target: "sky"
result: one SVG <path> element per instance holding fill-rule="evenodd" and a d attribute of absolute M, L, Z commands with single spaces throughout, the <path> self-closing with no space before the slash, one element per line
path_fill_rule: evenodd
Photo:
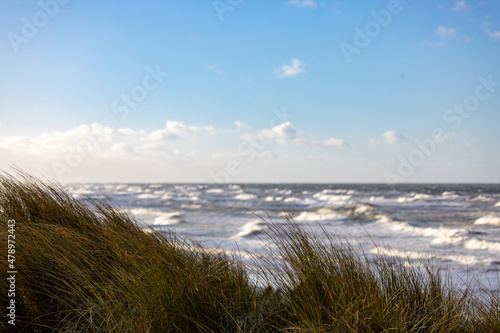
<path fill-rule="evenodd" d="M 110 1 L 42 0 L 38 1 L 1 1 L 0 10 L 0 169 L 13 174 L 17 168 L 41 178 L 63 182 L 340 183 L 459 183 L 463 182 L 500 183 L 500 1 L 452 1 L 353 1 L 303 0 Z"/>

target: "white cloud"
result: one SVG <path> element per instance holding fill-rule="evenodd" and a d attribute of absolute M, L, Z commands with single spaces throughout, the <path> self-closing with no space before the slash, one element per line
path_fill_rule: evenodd
<path fill-rule="evenodd" d="M 487 33 L 490 37 L 491 38 L 495 40 L 500 40 L 500 31 L 498 30 L 492 31 L 488 29 L 486 31 Z"/>
<path fill-rule="evenodd" d="M 240 129 L 248 129 L 251 128 L 247 125 L 239 121 L 235 121 L 234 123 L 237 128 Z"/>
<path fill-rule="evenodd" d="M 347 144 L 344 139 L 335 138 L 331 137 L 333 138 L 328 139 L 323 142 L 324 145 L 328 147 L 338 147 L 342 148 L 346 146 L 347 146 Z"/>
<path fill-rule="evenodd" d="M 456 37 L 456 29 L 452 28 L 448 28 L 444 26 L 441 25 L 437 27 L 436 34 L 442 37 Z"/>
<path fill-rule="evenodd" d="M 215 133 L 215 129 L 211 126 L 188 126 L 181 122 L 168 120 L 164 128 L 148 133 L 143 130 L 136 130 L 128 128 L 120 128 L 116 129 L 96 123 L 90 125 L 84 124 L 68 130 L 45 133 L 35 137 L 29 136 L 9 136 L 0 140 L 0 149 L 12 152 L 17 155 L 57 157 L 62 157 L 73 154 L 84 155 L 92 154 L 105 157 L 108 153 L 113 157 L 119 155 L 155 151 L 164 150 L 162 140 L 172 140 L 199 133 L 210 134 Z"/>
<path fill-rule="evenodd" d="M 446 133 L 442 134 L 438 133 L 433 136 L 433 139 L 437 142 L 448 142 L 452 141 L 452 140 L 455 135 L 455 133 L 451 132 L 450 133 Z"/>
<path fill-rule="evenodd" d="M 402 135 L 392 130 L 387 130 L 383 135 L 384 141 L 388 144 L 396 144 L 400 143 L 405 140 L 405 137 Z"/>
<path fill-rule="evenodd" d="M 50 133 L 42 133 L 39 137 L 17 136 L 9 136 L 0 141 L 0 148 L 13 151 L 24 154 L 39 156 L 45 155 L 64 154 L 70 149 L 74 149 L 80 145 L 82 149 L 89 149 L 89 145 L 94 145 L 93 142 L 107 142 L 111 141 L 115 131 L 110 127 L 103 127 L 97 123 L 90 124 L 92 125 L 83 124 L 78 127 L 64 131 L 58 131 Z"/>
<path fill-rule="evenodd" d="M 296 7 L 302 7 L 313 8 L 317 8 L 318 4 L 316 1 L 310 0 L 289 0 L 287 4 L 292 5 Z"/>
<path fill-rule="evenodd" d="M 293 124 L 289 122 L 285 122 L 270 129 L 263 129 L 257 132 L 252 133 L 248 133 L 241 136 L 240 139 L 244 141 L 249 141 L 270 142 L 274 140 L 281 145 L 287 145 L 291 143 L 296 142 L 304 137 L 304 134 L 296 129 Z"/>
<path fill-rule="evenodd" d="M 286 122 L 269 129 L 265 129 L 252 133 L 246 133 L 239 138 L 244 141 L 252 141 L 264 143 L 269 143 L 274 140 L 281 145 L 289 145 L 293 144 L 297 145 L 310 146 L 339 147 L 346 147 L 347 145 L 344 139 L 334 138 L 330 138 L 322 142 L 311 140 L 309 134 L 300 131 L 290 122 Z"/>
<path fill-rule="evenodd" d="M 458 12 L 461 11 L 468 9 L 469 5 L 467 4 L 465 0 L 461 0 L 456 2 L 453 7 L 453 10 Z"/>
<path fill-rule="evenodd" d="M 283 144 L 288 144 L 298 139 L 304 135 L 296 129 L 290 122 L 286 122 L 272 128 L 272 130 L 276 139 L 278 143 Z"/>
<path fill-rule="evenodd" d="M 291 61 L 291 65 L 289 65 L 283 64 L 283 66 L 275 70 L 277 77 L 281 78 L 290 76 L 294 76 L 306 72 L 304 68 L 303 67 L 303 63 L 297 59 L 292 59 Z"/>
<path fill-rule="evenodd" d="M 213 134 L 215 131 L 212 126 L 196 127 L 198 126 L 188 126 L 181 122 L 168 120 L 164 128 L 159 130 L 157 130 L 148 135 L 147 139 L 152 141 L 167 140 L 175 140 L 187 135 L 200 133 Z"/>
<path fill-rule="evenodd" d="M 128 128 L 120 128 L 116 130 L 117 133 L 122 135 L 125 136 L 130 136 L 135 137 L 146 134 L 144 130 L 136 131 L 132 129 Z"/>

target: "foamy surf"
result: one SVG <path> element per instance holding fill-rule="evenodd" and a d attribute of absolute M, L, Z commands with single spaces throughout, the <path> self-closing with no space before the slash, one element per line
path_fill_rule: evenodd
<path fill-rule="evenodd" d="M 500 225 L 500 216 L 492 215 L 488 215 L 477 219 L 474 223 L 474 224 L 479 225 Z"/>
<path fill-rule="evenodd" d="M 451 264 L 457 274 L 477 274 L 485 283 L 489 280 L 495 282 L 499 264 L 485 267 L 492 262 L 500 262 L 500 185 L 391 185 L 369 184 L 350 185 L 332 184 L 240 184 L 236 185 L 212 184 L 76 184 L 70 187 L 75 196 L 96 198 L 109 197 L 122 207 L 128 207 L 127 212 L 137 220 L 159 232 L 174 231 L 183 237 L 217 249 L 234 250 L 236 245 L 243 252 L 259 253 L 264 246 L 260 237 L 267 229 L 266 223 L 256 219 L 254 215 L 280 222 L 292 217 L 299 224 L 310 223 L 310 228 L 320 234 L 325 231 L 331 236 L 348 239 L 354 244 L 370 247 L 374 245 L 386 246 L 398 251 L 409 251 L 412 260 L 424 253 L 440 264 Z M 499 283 L 494 285 L 491 289 L 500 288 Z"/>
<path fill-rule="evenodd" d="M 247 193 L 242 193 L 235 196 L 236 201 L 237 200 L 253 200 L 257 198 L 257 196 L 253 194 Z"/>
<path fill-rule="evenodd" d="M 139 218 L 145 222 L 154 225 L 173 225 L 178 224 L 183 222 L 182 218 L 183 216 L 182 212 L 165 212 L 158 209 L 144 208 L 136 208 L 129 211 L 136 217 Z"/>
<path fill-rule="evenodd" d="M 441 262 L 446 263 L 453 263 L 465 266 L 473 265 L 478 264 L 488 264 L 491 262 L 488 260 L 479 260 L 476 257 L 468 255 L 434 255 L 424 252 L 420 252 L 401 250 L 394 249 L 381 246 L 373 246 L 369 252 L 376 255 L 380 255 L 390 257 L 397 257 L 404 260 L 417 260 L 421 261 L 432 260 Z"/>
<path fill-rule="evenodd" d="M 298 215 L 293 218 L 299 222 L 311 222 L 326 221 L 339 220 L 345 217 L 345 215 L 340 214 L 328 208 L 322 208 L 315 211 L 303 211 Z"/>
<path fill-rule="evenodd" d="M 266 230 L 267 226 L 264 222 L 259 220 L 260 221 L 255 221 L 247 223 L 243 226 L 240 232 L 232 237 L 230 238 L 240 238 L 253 236 L 264 233 L 265 229 Z"/>

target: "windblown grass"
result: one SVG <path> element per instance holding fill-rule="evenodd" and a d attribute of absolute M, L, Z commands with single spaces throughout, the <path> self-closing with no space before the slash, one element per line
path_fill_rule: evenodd
<path fill-rule="evenodd" d="M 8 175 L 0 176 L 0 219 L 3 223 L 0 278 L 6 282 L 7 260 L 7 219 L 16 220 L 16 327 L 7 325 L 5 306 L 9 300 L 6 283 L 1 284 L 0 297 L 3 313 L 0 329 L 27 332 L 356 332 L 500 332 L 499 294 L 475 295 L 470 289 L 458 290 L 429 262 L 423 262 L 418 268 L 382 255 L 376 256 L 360 255 L 348 244 L 329 238 L 324 239 L 290 221 L 284 224 L 269 222 L 269 234 L 279 249 L 260 269 L 260 285 L 273 285 L 265 289 L 254 285 L 247 276 L 248 272 L 239 259 L 195 247 L 173 234 L 145 233 L 134 220 L 105 201 L 76 200 L 61 187 L 20 174 L 20 179 Z"/>

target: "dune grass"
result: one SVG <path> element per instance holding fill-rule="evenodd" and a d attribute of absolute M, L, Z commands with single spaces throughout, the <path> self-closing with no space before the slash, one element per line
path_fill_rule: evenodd
<path fill-rule="evenodd" d="M 75 199 L 60 186 L 40 181 L 25 174 L 0 176 L 0 216 L 3 226 L 0 232 L 2 241 L 0 279 L 7 281 L 7 220 L 16 220 L 16 327 L 8 325 L 6 317 L 7 283 L 1 283 L 0 300 L 3 310 L 0 330 L 29 332 L 500 332 L 499 294 L 476 295 L 470 289 L 457 289 L 429 262 L 422 262 L 418 268 L 408 262 L 381 255 L 360 255 L 347 243 L 324 236 L 320 237 L 290 220 L 286 223 L 269 222 L 269 235 L 279 249 L 259 269 L 259 286 L 255 285 L 248 277 L 248 270 L 238 258 L 195 247 L 173 234 L 145 233 L 134 220 L 105 201 Z"/>

